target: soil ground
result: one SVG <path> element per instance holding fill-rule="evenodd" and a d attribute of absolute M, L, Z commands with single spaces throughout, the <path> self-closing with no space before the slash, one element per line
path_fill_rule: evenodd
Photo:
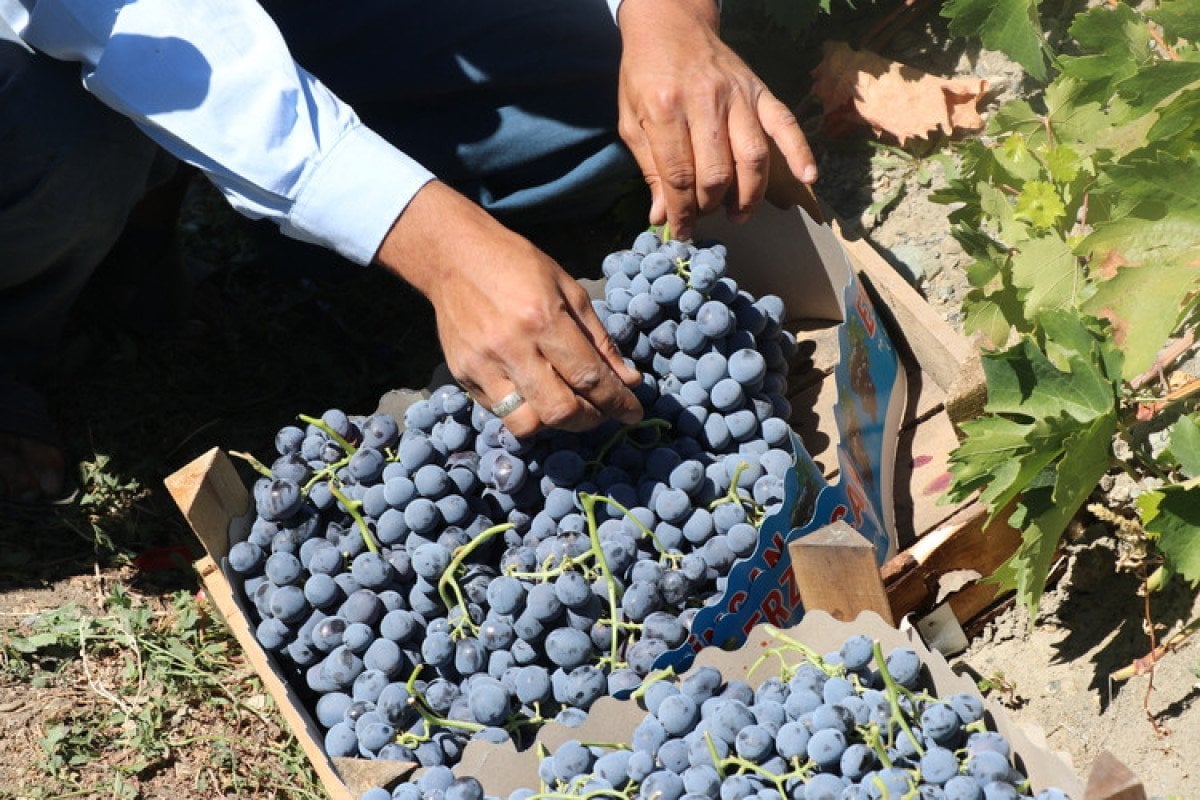
<path fill-rule="evenodd" d="M 258 228 L 238 221 L 199 183 L 193 189 L 184 230 L 184 247 L 201 281 L 188 317 L 175 331 L 147 336 L 113 326 L 105 311 L 79 314 L 49 385 L 51 400 L 83 466 L 85 492 L 75 505 L 50 512 L 0 509 L 0 797 L 317 797 L 313 778 L 219 622 L 211 619 L 187 563 L 199 550 L 162 488 L 161 479 L 213 445 L 265 454 L 275 430 L 299 412 L 335 407 L 368 412 L 387 388 L 421 385 L 438 359 L 429 307 L 401 285 L 369 270 L 356 274 L 309 250 L 281 247 Z M 1151 796 L 1200 797 L 1200 650 L 1190 639 L 1163 659 L 1152 674 L 1113 684 L 1108 675 L 1150 652 L 1136 577 L 1117 569 L 1117 539 L 1106 527 L 1091 524 L 1071 546 L 1035 626 L 1018 610 L 1009 608 L 973 632 L 971 647 L 953 663 L 987 683 L 1017 721 L 1041 728 L 1050 748 L 1066 753 L 1083 775 L 1101 750 L 1111 750 L 1144 781 Z M 818 193 L 844 217 L 861 222 L 864 232 L 951 322 L 960 322 L 966 260 L 949 234 L 945 207 L 929 202 L 939 177 L 919 181 L 912 161 L 881 159 L 865 142 L 821 143 L 823 175 Z M 942 74 L 973 72 L 993 82 L 993 103 L 1022 92 L 1017 70 L 993 54 L 955 50 L 919 26 L 896 37 L 889 54 Z M 593 271 L 600 255 L 625 243 L 641 223 L 638 205 L 586 231 L 541 231 L 535 237 L 561 259 Z M 1154 596 L 1152 611 L 1160 639 L 1199 613 L 1192 593 L 1180 588 Z M 203 658 L 160 656 L 174 641 Z M 896 193 L 897 200 L 881 213 L 867 213 L 872 204 Z M 50 639 L 28 641 L 34 629 Z"/>

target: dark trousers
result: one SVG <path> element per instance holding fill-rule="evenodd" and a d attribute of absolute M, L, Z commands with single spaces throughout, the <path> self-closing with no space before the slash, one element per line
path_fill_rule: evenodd
<path fill-rule="evenodd" d="M 612 202 L 637 167 L 615 133 L 619 37 L 602 0 L 450 0 L 435 4 L 388 1 L 333 3 L 326 0 L 270 0 L 264 4 L 280 26 L 296 59 L 354 107 L 369 126 L 506 222 L 517 224 L 596 214 Z M 82 89 L 79 67 L 30 52 L 0 24 L 0 429 L 49 436 L 48 418 L 28 382 L 53 351 L 73 301 L 120 234 L 131 209 L 147 190 L 170 175 L 175 162 L 128 120 L 103 106 Z"/>

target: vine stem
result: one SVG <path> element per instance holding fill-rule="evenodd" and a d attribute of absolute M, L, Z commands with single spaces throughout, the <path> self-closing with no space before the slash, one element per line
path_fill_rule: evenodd
<path fill-rule="evenodd" d="M 1151 594 L 1147 588 L 1148 579 L 1143 565 L 1139 570 L 1139 574 L 1143 587 L 1143 611 L 1146 628 L 1152 654 L 1158 650 L 1158 642 L 1151 610 Z M 1148 682 L 1143 697 L 1143 711 L 1156 734 L 1163 737 L 1166 732 L 1158 723 L 1150 709 L 1150 698 L 1153 691 L 1157 659 L 1150 661 Z"/>
<path fill-rule="evenodd" d="M 1156 359 L 1154 364 L 1144 372 L 1130 380 L 1130 386 L 1135 392 L 1162 375 L 1164 369 L 1189 350 L 1196 343 L 1196 330 L 1192 328 L 1185 331 L 1181 337 L 1163 349 Z"/>
<path fill-rule="evenodd" d="M 345 508 L 355 522 L 366 546 L 370 552 L 378 554 L 380 549 L 369 529 L 365 520 L 359 511 L 360 503 L 351 499 L 344 494 L 331 482 L 329 488 L 331 493 Z"/>
<path fill-rule="evenodd" d="M 338 433 L 327 423 L 322 419 L 303 414 L 298 414 L 297 418 L 302 421 L 319 429 L 340 445 L 348 455 L 352 455 L 357 451 L 357 447 L 352 444 Z"/>
<path fill-rule="evenodd" d="M 924 748 L 918 738 L 913 733 L 899 704 L 899 698 L 903 695 L 912 696 L 912 693 L 897 683 L 888 670 L 880 642 L 875 640 L 872 647 L 874 660 L 886 687 L 885 694 L 888 700 L 893 720 L 897 722 L 912 743 L 918 755 L 924 755 Z"/>
<path fill-rule="evenodd" d="M 613 668 L 616 669 L 618 664 L 619 636 L 620 625 L 617 619 L 617 608 L 619 597 L 619 587 L 612 573 L 598 537 L 598 527 L 595 515 L 595 506 L 598 496 L 583 493 L 579 498 L 584 508 L 589 537 L 599 566 L 607 586 L 610 611 L 610 619 L 612 623 L 610 657 Z"/>
<path fill-rule="evenodd" d="M 661 541 L 654 532 L 644 525 L 631 511 L 615 500 L 608 496 L 585 493 L 581 493 L 580 498 L 581 503 L 586 503 L 589 499 L 594 507 L 596 501 L 602 502 L 615 508 L 634 523 L 637 528 L 650 539 L 655 548 L 660 554 L 669 555 L 666 548 L 662 545 Z M 594 523 L 594 515 L 589 521 Z"/>
<path fill-rule="evenodd" d="M 1176 649 L 1200 629 L 1200 616 L 1186 623 L 1183 628 L 1155 647 L 1145 656 L 1140 658 L 1123 668 L 1108 675 L 1111 681 L 1118 682 L 1128 680 L 1138 675 L 1152 671 L 1155 664 L 1168 653 Z"/>
<path fill-rule="evenodd" d="M 271 470 L 250 453 L 242 451 L 229 450 L 229 455 L 236 457 L 244 461 L 256 472 L 265 477 L 269 478 L 273 477 Z"/>
<path fill-rule="evenodd" d="M 462 621 L 477 633 L 478 629 L 467 612 L 465 599 L 456 578 L 456 573 L 466 559 L 479 547 L 500 533 L 516 527 L 513 523 L 503 523 L 486 529 L 478 534 L 474 539 L 456 548 L 450 562 L 439 578 L 437 587 L 439 596 L 447 610 L 456 605 L 463 609 Z M 455 604 L 447 593 L 447 588 L 453 591 Z"/>

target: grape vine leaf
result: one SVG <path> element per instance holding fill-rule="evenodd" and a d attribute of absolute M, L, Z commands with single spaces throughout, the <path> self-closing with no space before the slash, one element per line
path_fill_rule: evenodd
<path fill-rule="evenodd" d="M 1046 311 L 1038 317 L 1046 339 L 1052 346 L 1040 345 L 1031 337 L 1026 337 L 1008 350 L 986 357 L 984 367 L 988 390 L 988 399 L 985 411 L 994 414 L 1009 414 L 1035 418 L 1052 418 L 1064 413 L 1083 424 L 1112 412 L 1116 406 L 1116 386 L 1108 371 L 1112 362 L 1105 350 L 1111 350 L 1111 345 L 1091 331 L 1077 313 L 1066 311 Z"/>
<path fill-rule="evenodd" d="M 1027 220 L 1037 228 L 1048 229 L 1053 228 L 1058 220 L 1066 214 L 1065 204 L 1053 184 L 1045 181 L 1030 180 L 1021 188 L 1014 211 L 1018 218 Z"/>
<path fill-rule="evenodd" d="M 1108 191 L 1121 194 L 1127 202 L 1134 202 L 1147 206 L 1149 213 L 1140 215 L 1153 220 L 1153 214 L 1166 214 L 1200 221 L 1200 151 L 1191 152 L 1181 157 L 1164 150 L 1144 148 L 1107 167 L 1103 172 L 1110 181 Z"/>
<path fill-rule="evenodd" d="M 1186 89 L 1167 106 L 1159 110 L 1158 118 L 1148 132 L 1147 138 L 1180 157 L 1186 156 L 1200 139 L 1200 87 Z"/>
<path fill-rule="evenodd" d="M 1043 338 L 1027 335 L 1007 350 L 984 354 L 983 365 L 989 394 L 983 417 L 963 423 L 964 440 L 950 455 L 951 486 L 946 496 L 958 501 L 978 490 L 993 516 L 1015 499 L 1018 504 L 1009 521 L 1022 532 L 1022 545 L 993 578 L 1004 587 L 1014 589 L 1031 612 L 1035 611 L 1062 532 L 1111 464 L 1111 441 L 1118 419 L 1117 385 L 1111 376 L 1120 368 L 1120 355 L 1075 311 L 1044 311 L 1038 316 Z"/>
<path fill-rule="evenodd" d="M 1109 150 L 1121 154 L 1145 144 L 1145 130 L 1153 121 L 1136 117 L 1131 123 L 1127 109 L 1111 100 L 1104 106 L 1097 100 L 1088 98 L 1089 84 L 1064 73 L 1047 87 L 1044 96 L 1047 111 L 1043 121 L 1042 130 L 1028 135 L 1030 147 L 1046 146 L 1051 138 L 1055 142 L 1069 142 L 1078 147 L 1082 155 L 1090 155 L 1100 150 Z M 1049 137 L 1046 130 L 1053 132 Z"/>
<path fill-rule="evenodd" d="M 1002 588 L 1013 589 L 1028 611 L 1032 625 L 1053 560 L 1066 527 L 1094 489 L 1110 465 L 1111 438 L 1116 429 L 1116 412 L 1097 418 L 1063 441 L 1062 458 L 1044 472 L 1022 493 L 1016 510 L 1009 519 L 1010 524 L 1021 531 L 1022 542 L 1015 554 L 998 569 L 993 578 Z"/>
<path fill-rule="evenodd" d="M 1038 0 L 950 0 L 943 7 L 941 14 L 950 19 L 949 29 L 952 35 L 972 38 L 978 36 L 986 47 L 1004 52 L 1018 62 L 1032 76 L 1041 82 L 1047 79 L 1047 71 L 1041 25 L 1037 15 Z"/>
<path fill-rule="evenodd" d="M 1130 112 L 1138 115 L 1148 113 L 1161 102 L 1177 92 L 1200 82 L 1200 61 L 1164 61 L 1151 64 L 1139 70 L 1137 74 L 1119 82 L 1116 86 L 1118 95 L 1129 104 Z"/>
<path fill-rule="evenodd" d="M 1123 351 L 1125 359 L 1121 378 L 1128 380 L 1150 368 L 1163 345 L 1174 330 L 1186 308 L 1193 304 L 1193 295 L 1200 281 L 1200 246 L 1193 260 L 1173 260 L 1169 258 L 1141 265 L 1119 265 L 1111 277 L 1098 283 L 1094 295 L 1084 302 L 1082 308 L 1088 313 L 1108 320 L 1113 341 Z"/>
<path fill-rule="evenodd" d="M 1064 240 L 1054 233 L 1021 243 L 1012 257 L 1012 283 L 1021 290 L 1026 317 L 1033 320 L 1042 310 L 1051 309 L 1073 308 L 1079 304 L 1084 285 L 1084 274 L 1078 259 Z"/>
<path fill-rule="evenodd" d="M 1157 547 L 1163 554 L 1170 569 L 1180 575 L 1194 587 L 1200 586 L 1200 485 L 1194 480 L 1187 483 L 1167 486 L 1160 489 L 1144 493 L 1138 497 L 1137 503 L 1143 526 L 1147 532 L 1156 538 Z"/>
<path fill-rule="evenodd" d="M 1018 132 L 1014 132 L 1003 139 L 999 146 L 993 149 L 993 154 L 996 159 L 1010 174 L 1024 181 L 1034 180 L 1041 175 L 1042 169 L 1040 162 L 1035 158 L 1026 143 L 1024 135 Z"/>
<path fill-rule="evenodd" d="M 1147 16 L 1162 26 L 1165 37 L 1169 40 L 1185 39 L 1193 43 L 1200 43 L 1200 14 L 1194 0 L 1163 0 L 1158 8 L 1147 11 Z"/>
<path fill-rule="evenodd" d="M 1183 416 L 1173 424 L 1169 430 L 1169 445 L 1165 454 L 1173 458 L 1179 465 L 1182 472 L 1189 478 L 1200 478 L 1200 424 L 1190 416 Z"/>
<path fill-rule="evenodd" d="M 1001 283 L 995 288 L 979 288 L 970 290 L 964 299 L 965 318 L 963 327 L 968 334 L 983 336 L 987 343 L 994 347 L 1002 346 L 1008 339 L 1013 328 L 1023 332 L 1027 330 L 1021 304 L 1016 291 L 1011 285 Z"/>
<path fill-rule="evenodd" d="M 1102 99 L 1110 95 L 1113 83 L 1132 76 L 1137 72 L 1139 66 L 1148 62 L 1152 55 L 1152 39 L 1143 19 L 1129 6 L 1119 5 L 1098 7 L 1076 17 L 1069 30 L 1080 46 L 1087 54 L 1079 56 L 1062 56 L 1059 60 L 1063 73 L 1090 84 L 1085 93 L 1088 98 Z"/>

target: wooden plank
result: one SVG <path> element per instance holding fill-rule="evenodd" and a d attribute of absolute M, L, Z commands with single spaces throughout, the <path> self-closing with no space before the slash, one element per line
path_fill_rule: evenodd
<path fill-rule="evenodd" d="M 933 605 L 938 593 L 940 579 L 948 573 L 969 569 L 984 577 L 991 575 L 1018 547 L 1021 540 L 1020 533 L 1006 523 L 1007 513 L 1001 512 L 992 524 L 986 524 L 986 510 L 981 504 L 973 503 L 961 510 L 944 525 L 920 538 L 915 544 L 888 562 L 883 570 L 885 584 L 892 607 L 897 617 L 910 613 L 920 613 Z M 948 598 L 957 618 L 964 624 L 996 600 L 996 586 L 974 581 Z"/>
<path fill-rule="evenodd" d="M 842 521 L 836 521 L 789 544 L 791 561 L 802 604 L 806 610 L 822 610 L 841 621 L 853 621 L 861 611 L 872 611 L 878 614 L 889 624 L 893 624 L 892 610 L 876 563 L 874 546 L 852 527 Z"/>
<path fill-rule="evenodd" d="M 328 794 L 334 800 L 353 800 L 358 796 L 348 788 L 337 773 L 323 749 L 320 737 L 313 722 L 301 711 L 303 705 L 296 693 L 270 665 L 266 654 L 258 643 L 244 615 L 234 599 L 232 588 L 215 562 L 207 556 L 195 562 L 194 566 L 201 577 L 208 596 L 241 646 L 244 653 L 286 722 L 289 730 L 295 735 Z"/>
<path fill-rule="evenodd" d="M 165 478 L 164 483 L 169 493 L 212 559 L 218 562 L 229 552 L 229 526 L 231 521 L 246 514 L 250 509 L 250 495 L 228 456 L 218 448 L 214 448 Z"/>

